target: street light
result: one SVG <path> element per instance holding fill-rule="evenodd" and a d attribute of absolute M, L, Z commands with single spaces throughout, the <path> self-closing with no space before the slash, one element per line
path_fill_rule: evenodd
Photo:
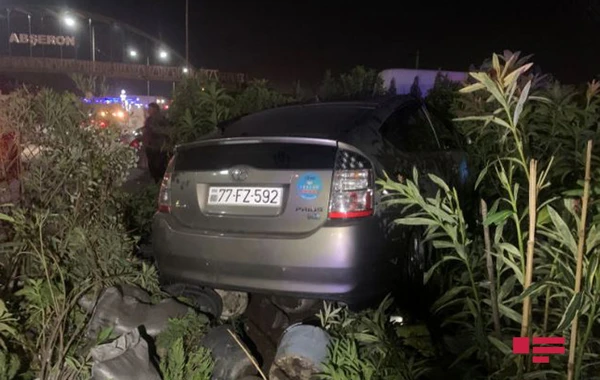
<path fill-rule="evenodd" d="M 136 50 L 130 50 L 129 52 L 129 56 L 133 58 L 137 58 L 138 54 Z"/>
<path fill-rule="evenodd" d="M 76 20 L 72 17 L 67 15 L 66 17 L 65 15 L 63 20 L 65 25 L 70 28 L 74 28 L 76 25 Z"/>
<path fill-rule="evenodd" d="M 165 50 L 161 50 L 159 53 L 159 57 L 164 60 L 168 58 L 168 54 Z"/>
<path fill-rule="evenodd" d="M 189 69 L 186 67 L 183 68 L 183 73 L 186 74 L 189 72 Z"/>

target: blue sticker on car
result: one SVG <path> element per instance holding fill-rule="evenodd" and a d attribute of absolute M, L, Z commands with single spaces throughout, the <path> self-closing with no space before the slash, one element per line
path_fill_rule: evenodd
<path fill-rule="evenodd" d="M 319 194 L 322 189 L 322 182 L 320 178 L 317 174 L 309 173 L 303 175 L 298 179 L 297 186 L 297 192 L 300 197 L 306 200 L 313 200 L 317 198 Z"/>

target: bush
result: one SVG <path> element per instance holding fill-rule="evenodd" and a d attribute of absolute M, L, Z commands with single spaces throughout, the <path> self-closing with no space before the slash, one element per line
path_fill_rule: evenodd
<path fill-rule="evenodd" d="M 389 316 L 391 312 L 392 298 L 386 298 L 377 310 L 370 310 L 355 314 L 351 313 L 344 307 L 335 307 L 329 304 L 325 304 L 323 309 L 318 315 L 322 326 L 329 332 L 332 338 L 329 348 L 329 355 L 320 378 L 333 380 L 342 379 L 393 379 L 410 380 L 422 378 L 428 371 L 427 358 L 431 356 L 432 346 L 426 343 L 431 341 L 427 334 L 419 336 L 420 344 L 414 344 L 416 340 L 411 340 L 407 331 L 411 327 L 395 326 L 389 323 Z"/>
<path fill-rule="evenodd" d="M 344 99 L 348 100 L 365 99 L 387 95 L 383 85 L 383 81 L 376 70 L 372 69 L 367 69 L 362 66 L 357 66 L 347 73 L 341 73 L 338 77 L 334 77 L 330 71 L 327 71 L 323 80 L 319 93 L 319 97 L 323 100 L 339 100 Z"/>
<path fill-rule="evenodd" d="M 266 80 L 253 80 L 239 92 L 229 91 L 222 87 L 218 82 L 205 80 L 201 77 L 191 77 L 181 82 L 174 93 L 173 103 L 170 109 L 170 121 L 172 128 L 172 134 L 171 138 L 173 145 L 195 141 L 201 137 L 209 134 L 214 131 L 219 124 L 227 120 L 266 109 L 279 106 L 293 102 L 294 98 L 282 94 L 270 88 Z"/>
<path fill-rule="evenodd" d="M 230 114 L 235 117 L 258 112 L 263 110 L 280 106 L 294 101 L 294 99 L 269 88 L 268 82 L 265 80 L 253 80 L 235 97 L 235 101 Z"/>
<path fill-rule="evenodd" d="M 437 112 L 444 120 L 449 120 L 458 116 L 452 113 L 455 109 L 455 105 L 458 100 L 459 96 L 458 92 L 461 87 L 461 83 L 450 80 L 447 76 L 440 73 L 437 74 L 433 88 L 429 91 L 425 100 L 427 107 Z"/>
<path fill-rule="evenodd" d="M 150 184 L 137 193 L 124 193 L 121 203 L 121 214 L 125 225 L 129 234 L 138 238 L 140 242 L 146 242 L 150 240 L 151 232 L 152 218 L 156 211 L 160 186 L 159 184 Z"/>
<path fill-rule="evenodd" d="M 596 305 L 600 297 L 600 283 L 595 275 L 600 252 L 596 217 L 586 227 L 585 254 L 581 263 L 584 276 L 581 293 L 574 291 L 578 233 L 580 222 L 579 209 L 563 190 L 571 187 L 573 195 L 581 192 L 575 180 L 582 177 L 584 139 L 594 137 L 599 124 L 596 106 L 598 99 L 598 85 L 591 83 L 584 97 L 578 99 L 573 92 L 554 83 L 551 87 L 539 86 L 539 76 L 527 74 L 531 64 L 520 60 L 517 54 L 493 57 L 490 71 L 471 73 L 472 80 L 463 90 L 461 128 L 474 139 L 483 170 L 477 180 L 492 207 L 482 214 L 482 224 L 475 226 L 466 224 L 456 192 L 435 176 L 428 176 L 440 188 L 435 197 L 427 198 L 420 194 L 418 175 L 403 184 L 386 179 L 379 182 L 390 194 L 387 198 L 389 204 L 402 204 L 408 213 L 396 222 L 406 225 L 419 225 L 426 228 L 425 238 L 438 250 L 439 258 L 424 277 L 426 282 L 434 276 L 443 278 L 448 285 L 431 309 L 443 322 L 442 326 L 446 335 L 446 349 L 466 371 L 476 369 L 482 377 L 502 379 L 527 374 L 528 379 L 560 375 L 566 367 L 566 356 L 553 357 L 546 370 L 515 359 L 510 348 L 513 336 L 567 336 L 574 333 L 576 314 L 580 322 L 575 350 L 574 378 L 590 378 L 599 368 L 594 348 L 600 343 L 593 327 L 600 314 Z M 566 175 L 562 161 L 569 162 L 571 175 Z M 589 216 L 597 216 L 598 209 L 592 208 Z M 548 98 L 549 90 L 559 96 Z M 529 187 L 534 191 L 529 194 L 525 191 Z M 535 214 L 530 214 L 530 207 L 534 207 Z M 534 159 L 538 168 L 529 162 Z"/>
<path fill-rule="evenodd" d="M 25 365 L 40 379 L 79 378 L 89 373 L 89 358 L 84 349 L 83 332 L 87 325 L 88 316 L 77 304 L 83 295 L 96 295 L 106 286 L 127 283 L 138 285 L 153 293 L 159 292 L 156 272 L 132 257 L 134 242 L 119 219 L 118 192 L 135 160 L 134 150 L 118 142 L 118 131 L 110 129 L 100 130 L 88 126 L 87 115 L 78 99 L 70 94 L 59 94 L 45 89 L 35 94 L 22 91 L 11 95 L 6 107 L 1 109 L 3 119 L 11 121 L 25 141 L 38 147 L 40 151 L 28 161 L 22 179 L 23 192 L 20 204 L 11 209 L 11 248 L 1 264 L 5 268 L 11 268 L 7 273 L 8 277 L 2 288 L 12 312 L 20 322 L 18 332 L 24 337 L 18 350 L 13 341 L 13 352 L 22 352 Z"/>
<path fill-rule="evenodd" d="M 503 64 L 507 72 L 524 71 L 519 75 L 515 93 L 510 95 L 516 101 L 525 89 L 525 85 L 529 83 L 526 96 L 532 101 L 524 103 L 515 126 L 512 131 L 492 121 L 490 114 L 497 109 L 498 103 L 490 94 L 483 94 L 478 91 L 466 93 L 459 97 L 450 110 L 453 115 L 470 118 L 457 124 L 458 129 L 473 142 L 469 147 L 471 157 L 475 160 L 480 171 L 490 162 L 509 154 L 517 153 L 520 160 L 524 161 L 525 157 L 535 157 L 546 163 L 553 157 L 555 157 L 548 179 L 557 190 L 570 190 L 583 175 L 585 143 L 590 139 L 598 141 L 600 114 L 598 110 L 600 99 L 598 95 L 600 85 L 595 82 L 590 83 L 585 91 L 579 91 L 570 86 L 564 86 L 540 72 L 530 72 L 534 67 L 532 63 L 528 63 L 529 57 L 521 58 L 519 53 L 512 53 L 508 51 L 494 59 L 499 64 Z M 492 82 L 507 75 L 494 69 L 491 59 L 478 70 L 483 75 L 487 75 Z M 497 190 L 498 182 L 491 181 L 483 187 L 484 192 Z M 485 128 L 481 127 L 480 117 L 485 117 Z M 594 157 L 594 165 L 600 162 Z M 473 77 L 469 83 L 476 83 Z M 509 96 L 501 92 L 502 96 Z M 494 186 L 491 190 L 488 185 Z"/>
<path fill-rule="evenodd" d="M 221 85 L 215 81 L 209 81 L 200 76 L 192 76 L 180 82 L 173 95 L 173 102 L 169 111 L 169 117 L 172 129 L 172 133 L 170 139 L 173 145 L 194 141 L 200 137 L 214 130 L 219 122 L 228 119 L 231 113 L 230 109 L 233 99 Z"/>

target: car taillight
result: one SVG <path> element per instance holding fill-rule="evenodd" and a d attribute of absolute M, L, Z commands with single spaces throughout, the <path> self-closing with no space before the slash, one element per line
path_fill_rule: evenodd
<path fill-rule="evenodd" d="M 331 219 L 342 219 L 366 217 L 373 214 L 373 174 L 370 163 L 363 157 L 353 152 L 342 151 L 336 161 L 336 167 L 333 176 L 332 189 L 328 217 Z"/>
<path fill-rule="evenodd" d="M 174 164 L 174 157 L 170 159 L 170 160 L 161 183 L 158 200 L 158 211 L 165 213 L 171 213 L 171 180 Z"/>

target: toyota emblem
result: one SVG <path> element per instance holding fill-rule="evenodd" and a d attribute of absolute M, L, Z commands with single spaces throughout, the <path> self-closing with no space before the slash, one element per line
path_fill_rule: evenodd
<path fill-rule="evenodd" d="M 248 177 L 248 170 L 244 168 L 235 168 L 231 170 L 230 169 L 230 174 L 233 180 L 238 182 L 245 181 Z"/>

